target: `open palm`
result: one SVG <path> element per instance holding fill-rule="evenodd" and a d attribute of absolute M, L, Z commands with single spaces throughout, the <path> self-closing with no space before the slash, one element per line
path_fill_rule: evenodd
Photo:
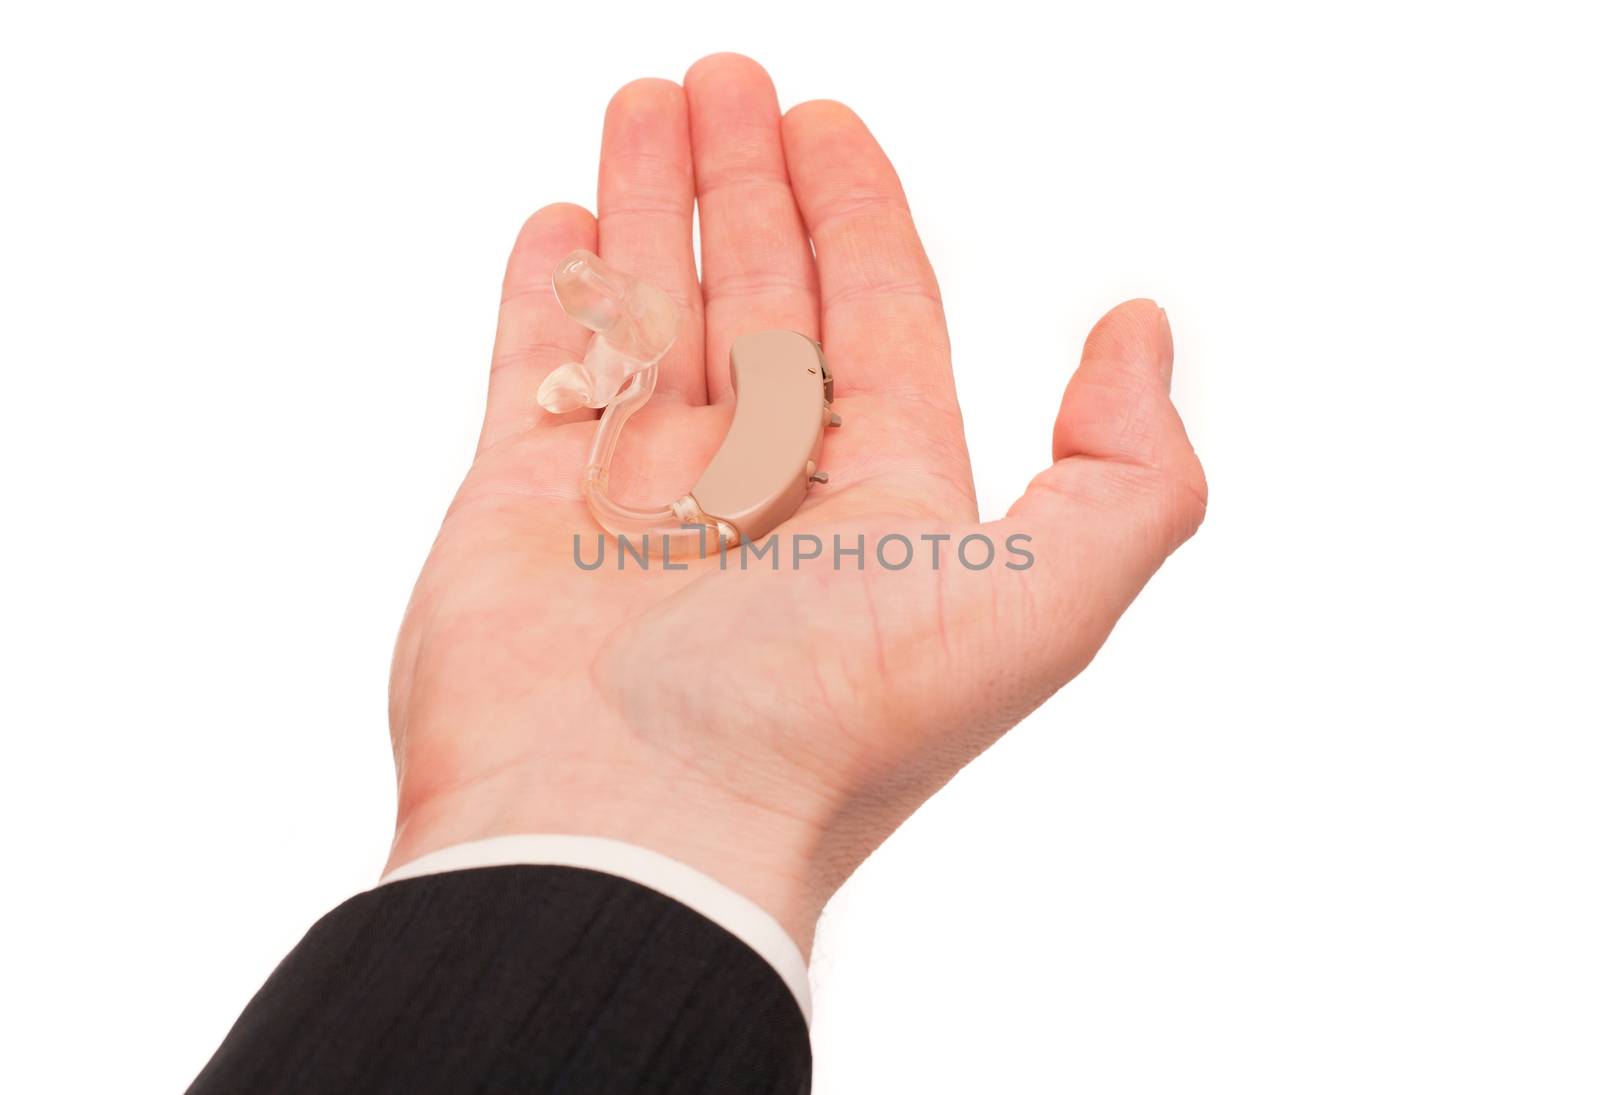
<path fill-rule="evenodd" d="M 397 645 L 390 711 L 400 778 L 400 819 L 392 863 L 459 840 L 510 832 L 577 832 L 633 840 L 697 866 L 767 907 L 805 947 L 821 904 L 861 859 L 950 775 L 1087 664 L 1132 596 L 1204 516 L 1205 481 L 1167 394 L 1172 348 L 1164 313 L 1145 300 L 1121 305 L 1096 326 L 1061 406 L 1051 464 L 1001 521 L 979 525 L 938 289 L 892 167 L 857 116 L 835 102 L 808 102 L 781 115 L 767 74 L 746 58 L 717 54 L 694 65 L 683 84 L 642 80 L 620 90 L 605 116 L 597 219 L 576 205 L 547 206 L 527 222 L 509 260 L 481 446 L 420 578 Z M 574 533 L 592 562 L 597 530 L 578 490 L 595 414 L 545 415 L 534 395 L 551 368 L 582 356 L 588 332 L 565 317 L 550 288 L 551 269 L 573 248 L 584 248 L 670 292 L 687 318 L 651 401 L 632 422 L 611 475 L 614 496 L 645 504 L 683 495 L 714 452 L 733 413 L 727 354 L 735 336 L 764 328 L 790 328 L 821 340 L 834 375 L 842 429 L 827 431 L 821 464 L 831 476 L 778 531 L 782 565 L 691 560 L 684 570 L 607 565 L 589 572 L 574 563 Z M 826 547 L 822 558 L 791 566 L 795 535 L 812 534 Z M 1007 540 L 1021 535 L 1033 565 L 1008 568 Z M 697 275 L 691 234 L 698 201 L 704 275 Z"/>

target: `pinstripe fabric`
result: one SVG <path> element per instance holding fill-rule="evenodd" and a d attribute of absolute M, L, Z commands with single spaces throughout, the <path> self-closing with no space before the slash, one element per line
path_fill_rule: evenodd
<path fill-rule="evenodd" d="M 651 889 L 606 874 L 569 867 L 502 866 L 400 880 L 358 895 L 325 916 L 274 971 L 190 1089 L 191 1095 L 250 1092 L 564 1093 L 805 1093 L 811 1084 L 808 1030 L 793 995 L 768 963 L 722 927 Z"/>

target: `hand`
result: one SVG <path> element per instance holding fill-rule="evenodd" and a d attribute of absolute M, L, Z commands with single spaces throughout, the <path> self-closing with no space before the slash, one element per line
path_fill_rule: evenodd
<path fill-rule="evenodd" d="M 764 906 L 808 950 L 820 907 L 863 858 L 958 769 L 1088 664 L 1120 614 L 1167 555 L 1195 531 L 1205 512 L 1206 482 L 1168 394 L 1173 348 L 1164 313 L 1148 300 L 1119 305 L 1092 330 L 1055 422 L 1054 458 L 1002 520 L 979 525 L 939 292 L 892 167 L 861 121 L 843 105 L 818 100 L 780 114 L 771 81 L 753 61 L 724 53 L 697 62 L 682 84 L 643 79 L 620 90 L 605 115 L 596 218 L 575 205 L 547 206 L 525 224 L 509 260 L 480 447 L 419 579 L 396 646 L 390 712 L 401 794 L 391 866 L 450 843 L 509 832 L 568 832 L 627 839 L 687 862 Z M 728 346 L 742 331 L 786 327 L 820 338 L 834 375 L 842 429 L 827 431 L 821 464 L 832 476 L 779 531 L 784 565 L 720 568 L 714 556 L 674 572 L 630 566 L 586 571 L 574 563 L 574 532 L 592 562 L 597 531 L 578 490 L 595 414 L 545 415 L 534 398 L 543 376 L 563 361 L 581 359 L 588 333 L 564 316 L 549 287 L 555 262 L 580 246 L 671 292 L 687 317 L 652 401 L 631 423 L 612 474 L 614 496 L 647 504 L 683 495 L 717 447 L 731 417 Z M 970 570 L 955 559 L 957 542 L 975 533 L 996 545 L 994 564 Z M 874 546 L 896 533 L 915 549 L 904 570 L 882 566 Z M 790 567 L 791 536 L 811 533 L 827 547 L 822 559 Z M 834 534 L 850 549 L 864 536 L 865 564 L 831 565 Z M 697 278 L 690 233 L 699 201 L 704 277 Z M 1033 566 L 1005 548 L 1019 534 Z M 892 566 L 906 554 L 897 541 L 884 549 Z"/>

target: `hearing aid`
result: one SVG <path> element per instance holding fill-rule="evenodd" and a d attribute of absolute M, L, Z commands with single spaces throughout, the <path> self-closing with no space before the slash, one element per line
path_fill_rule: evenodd
<path fill-rule="evenodd" d="M 680 323 L 678 308 L 664 291 L 614 268 L 590 252 L 578 249 L 560 261 L 553 275 L 553 289 L 566 314 L 593 332 L 582 362 L 565 362 L 548 375 L 537 393 L 540 406 L 552 413 L 603 407 L 580 485 L 595 520 L 615 536 L 670 538 L 698 535 L 701 527 L 712 529 L 724 547 L 761 538 L 796 512 L 813 483 L 827 483 L 828 474 L 818 470 L 825 429 L 843 424 L 833 411 L 834 383 L 819 342 L 797 332 L 775 328 L 737 336 L 730 350 L 730 377 L 736 400 L 733 418 L 722 443 L 689 492 L 668 505 L 645 509 L 621 504 L 608 494 L 610 466 L 623 425 L 653 395 L 660 361 L 675 341 Z"/>

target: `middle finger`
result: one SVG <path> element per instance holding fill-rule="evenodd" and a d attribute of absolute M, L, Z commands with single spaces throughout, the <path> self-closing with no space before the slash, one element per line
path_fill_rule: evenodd
<path fill-rule="evenodd" d="M 679 337 L 661 363 L 655 398 L 705 404 L 703 306 L 695 268 L 692 239 L 694 191 L 687 104 L 683 89 L 670 81 L 644 78 L 624 86 L 613 98 L 606 112 L 601 148 L 598 195 L 599 248 L 601 256 L 621 269 L 665 290 L 680 307 L 682 315 Z"/>

